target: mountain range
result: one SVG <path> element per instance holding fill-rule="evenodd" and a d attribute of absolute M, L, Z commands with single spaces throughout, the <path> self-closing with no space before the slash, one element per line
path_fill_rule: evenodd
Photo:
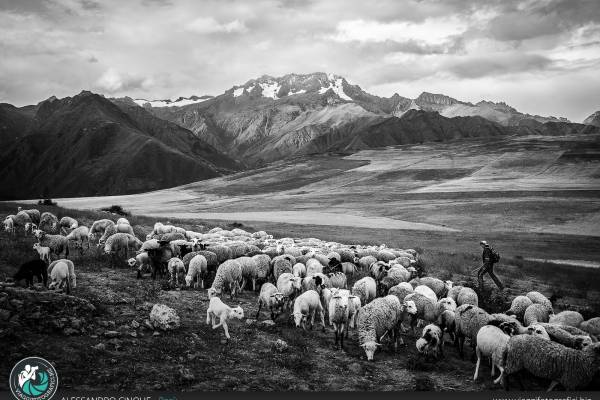
<path fill-rule="evenodd" d="M 49 196 L 82 196 L 136 193 L 193 182 L 306 154 L 333 152 L 349 153 L 364 149 L 402 144 L 505 135 L 559 135 L 579 133 L 598 133 L 598 113 L 584 124 L 572 123 L 563 118 L 535 116 L 524 114 L 505 104 L 482 101 L 475 104 L 460 101 L 441 94 L 423 93 L 413 100 L 396 94 L 388 98 L 372 95 L 334 74 L 314 73 L 305 75 L 291 74 L 278 78 L 263 76 L 231 88 L 217 96 L 195 96 L 156 100 L 124 98 L 108 98 L 85 91 L 71 98 L 58 99 L 52 97 L 35 105 L 20 107 L 0 103 L 0 139 L 4 145 L 0 151 L 0 198 L 19 198 Z"/>

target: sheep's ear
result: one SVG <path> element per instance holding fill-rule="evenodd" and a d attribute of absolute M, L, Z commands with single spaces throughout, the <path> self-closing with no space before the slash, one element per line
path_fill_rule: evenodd
<path fill-rule="evenodd" d="M 376 346 L 380 347 L 383 345 L 379 343 L 374 343 L 376 344 Z"/>

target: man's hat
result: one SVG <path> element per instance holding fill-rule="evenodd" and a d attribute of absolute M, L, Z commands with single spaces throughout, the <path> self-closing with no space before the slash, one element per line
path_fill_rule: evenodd
<path fill-rule="evenodd" d="M 485 241 L 480 241 L 480 245 L 488 246 L 488 243 Z"/>

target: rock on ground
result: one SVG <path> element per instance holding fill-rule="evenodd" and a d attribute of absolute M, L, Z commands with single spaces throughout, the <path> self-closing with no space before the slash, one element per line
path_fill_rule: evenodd
<path fill-rule="evenodd" d="M 175 310 L 163 304 L 155 304 L 152 309 L 150 313 L 150 321 L 154 328 L 165 330 L 170 330 L 177 329 L 180 325 L 180 319 Z"/>

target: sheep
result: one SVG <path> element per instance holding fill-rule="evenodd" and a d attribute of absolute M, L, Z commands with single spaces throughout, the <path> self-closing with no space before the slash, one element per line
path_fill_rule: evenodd
<path fill-rule="evenodd" d="M 358 258 L 354 260 L 355 262 L 358 266 L 361 271 L 367 271 L 372 264 L 378 262 L 377 258 L 371 255 L 367 255 L 369 256 L 365 256 L 358 259 Z"/>
<path fill-rule="evenodd" d="M 477 360 L 473 380 L 476 381 L 478 377 L 481 360 L 482 357 L 491 357 L 492 367 L 491 376 L 494 376 L 495 366 L 500 370 L 500 376 L 493 383 L 499 383 L 503 376 L 504 367 L 503 362 L 503 354 L 510 338 L 511 337 L 498 327 L 491 325 L 485 325 L 480 328 L 476 336 L 476 352 Z"/>
<path fill-rule="evenodd" d="M 180 233 L 184 236 L 186 232 L 185 229 L 179 228 L 172 225 L 164 225 L 160 222 L 158 222 L 154 224 L 153 231 L 149 234 L 147 235 L 147 239 L 152 239 L 155 235 L 159 236 L 168 233 Z"/>
<path fill-rule="evenodd" d="M 19 211 L 12 219 L 14 224 L 14 228 L 23 227 L 24 232 L 26 233 L 26 229 L 25 228 L 27 223 L 33 223 L 33 222 L 30 217 L 27 213 L 23 211 Z"/>
<path fill-rule="evenodd" d="M 195 255 L 190 261 L 187 267 L 187 273 L 185 278 L 186 286 L 190 287 L 192 282 L 195 282 L 195 287 L 198 288 L 198 282 L 201 281 L 201 288 L 204 289 L 204 278 L 206 275 L 208 270 L 208 266 L 207 259 L 202 255 Z"/>
<path fill-rule="evenodd" d="M 119 233 L 123 233 L 128 234 L 132 236 L 135 236 L 133 229 L 130 224 L 118 224 L 120 225 L 112 224 L 108 224 L 102 236 L 99 240 L 98 245 L 104 244 L 108 238 L 115 234 Z"/>
<path fill-rule="evenodd" d="M 486 311 L 472 304 L 463 304 L 458 307 L 455 312 L 456 321 L 455 330 L 456 339 L 458 343 L 458 348 L 461 359 L 464 357 L 464 343 L 466 337 L 470 340 L 473 351 L 475 351 L 476 339 L 479 329 L 488 324 L 490 317 Z"/>
<path fill-rule="evenodd" d="M 319 312 L 323 331 L 325 330 L 324 314 L 319 295 L 315 290 L 309 290 L 296 297 L 294 302 L 293 313 L 294 320 L 296 327 L 301 327 L 306 331 L 306 322 L 310 317 L 310 328 L 312 329 L 314 325 L 315 314 Z"/>
<path fill-rule="evenodd" d="M 224 246 L 220 245 L 210 245 L 212 246 L 208 246 L 205 250 L 210 251 L 216 254 L 217 255 L 217 259 L 219 263 L 222 263 L 233 258 L 232 251 L 229 247 Z"/>
<path fill-rule="evenodd" d="M 402 302 L 408 294 L 414 293 L 414 290 L 411 285 L 407 282 L 402 282 L 397 285 L 389 289 L 388 294 L 389 295 L 396 295 L 399 299 Z"/>
<path fill-rule="evenodd" d="M 18 212 L 23 212 L 27 214 L 28 214 L 29 218 L 30 218 L 31 222 L 37 225 L 40 223 L 41 215 L 40 216 L 40 211 L 36 209 L 30 209 L 24 210 L 20 207 L 18 207 Z"/>
<path fill-rule="evenodd" d="M 478 306 L 478 297 L 476 292 L 472 289 L 467 287 L 463 287 L 458 294 L 456 301 L 456 304 L 459 306 L 466 304 L 470 304 L 476 306 Z"/>
<path fill-rule="evenodd" d="M 544 328 L 548 335 L 549 339 L 568 347 L 580 350 L 585 347 L 593 343 L 592 338 L 586 333 L 582 331 L 578 334 L 573 334 L 564 329 L 563 330 L 563 326 L 550 323 L 541 324 Z"/>
<path fill-rule="evenodd" d="M 508 391 L 509 377 L 523 370 L 527 370 L 535 376 L 551 380 L 550 385 L 546 391 L 551 391 L 559 382 L 566 390 L 582 389 L 589 385 L 597 372 L 600 365 L 600 343 L 596 343 L 581 350 L 572 349 L 557 343 L 534 336 L 526 335 L 518 335 L 510 338 L 504 358 L 504 387 Z"/>
<path fill-rule="evenodd" d="M 51 262 L 50 255 L 51 251 L 50 247 L 41 246 L 39 243 L 34 243 L 32 248 L 37 251 L 38 254 L 41 260 L 43 260 L 49 263 Z"/>
<path fill-rule="evenodd" d="M 136 237 L 126 233 L 116 233 L 107 239 L 104 245 L 104 254 L 118 254 L 124 251 L 126 256 L 130 248 L 131 249 L 136 250 L 140 248 L 143 243 L 138 239 Z"/>
<path fill-rule="evenodd" d="M 116 223 L 118 225 L 122 224 L 126 224 L 130 225 L 130 221 L 129 223 L 128 219 L 122 217 L 118 219 Z"/>
<path fill-rule="evenodd" d="M 279 276 L 276 285 L 277 291 L 283 294 L 284 298 L 284 303 L 287 304 L 289 309 L 291 310 L 293 302 L 296 296 L 301 290 L 301 278 L 297 277 L 290 273 L 284 273 Z"/>
<path fill-rule="evenodd" d="M 70 294 L 70 283 L 69 266 L 64 262 L 60 261 L 54 264 L 50 274 L 51 278 L 51 282 L 48 289 L 61 288 L 65 285 L 67 294 Z"/>
<path fill-rule="evenodd" d="M 59 224 L 61 233 L 65 235 L 67 235 L 70 230 L 72 230 L 78 227 L 79 225 L 77 220 L 73 218 L 67 216 L 60 218 Z"/>
<path fill-rule="evenodd" d="M 463 288 L 465 286 L 457 285 L 453 285 L 453 287 L 449 289 L 447 295 L 445 296 L 451 298 L 455 301 L 457 301 L 458 295 Z"/>
<path fill-rule="evenodd" d="M 446 297 L 447 298 L 443 298 L 438 301 L 438 307 L 442 310 L 448 310 L 455 311 L 457 307 L 457 305 L 453 299 L 452 298 Z"/>
<path fill-rule="evenodd" d="M 58 258 L 63 251 L 67 259 L 69 255 L 69 243 L 65 236 L 48 234 L 47 234 L 39 229 L 35 231 L 35 235 L 37 238 L 40 246 L 49 247 L 51 251 L 51 254 L 55 254 Z"/>
<path fill-rule="evenodd" d="M 136 258 L 131 258 L 127 260 L 128 265 L 133 268 L 137 266 L 138 277 L 141 277 L 142 271 L 146 270 L 147 271 L 151 271 L 151 266 L 149 257 L 147 252 L 141 252 L 134 257 Z"/>
<path fill-rule="evenodd" d="M 377 298 L 362 307 L 358 315 L 357 322 L 359 344 L 364 350 L 368 361 L 373 361 L 376 349 L 381 346 L 381 341 L 384 335 L 391 330 L 395 350 L 397 350 L 397 339 L 399 335 L 398 329 L 398 325 L 402 318 L 406 308 L 400 302 L 396 296 L 389 295 L 382 298 Z"/>
<path fill-rule="evenodd" d="M 347 289 L 347 278 L 345 274 L 341 272 L 336 272 L 338 273 L 331 273 L 329 274 L 329 278 L 331 285 L 331 287 L 341 289 Z"/>
<path fill-rule="evenodd" d="M 89 231 L 90 238 L 93 239 L 97 236 L 102 236 L 104 233 L 107 227 L 112 226 L 114 226 L 114 222 L 112 220 L 106 219 L 102 219 L 100 220 L 96 220 L 92 225 Z"/>
<path fill-rule="evenodd" d="M 441 328 L 434 324 L 430 324 L 424 327 L 421 338 L 416 342 L 417 349 L 420 353 L 424 354 L 428 357 L 432 357 L 437 358 L 444 356 L 442 343 L 443 341 L 443 332 Z"/>
<path fill-rule="evenodd" d="M 59 233 L 59 221 L 57 217 L 53 214 L 49 212 L 43 212 L 40 217 L 40 221 L 38 225 L 38 229 L 42 230 L 49 233 L 55 234 Z"/>
<path fill-rule="evenodd" d="M 397 281 L 396 284 L 403 282 L 409 282 L 413 276 L 412 272 L 400 265 L 392 265 L 387 271 L 387 276 L 392 278 Z"/>
<path fill-rule="evenodd" d="M 68 241 L 74 241 L 78 247 L 80 247 L 81 252 L 83 252 L 84 241 L 88 243 L 87 244 L 88 249 L 90 248 L 89 235 L 89 229 L 85 226 L 79 226 L 71 231 L 66 237 Z"/>
<path fill-rule="evenodd" d="M 35 259 L 24 263 L 19 267 L 17 271 L 13 276 L 14 281 L 18 283 L 21 280 L 25 279 L 27 286 L 32 287 L 33 285 L 33 276 L 37 277 L 38 283 L 43 282 L 44 286 L 47 286 L 48 282 L 48 274 L 45 262 L 41 259 Z"/>
<path fill-rule="evenodd" d="M 347 277 L 352 278 L 357 271 L 357 267 L 354 263 L 350 262 L 343 262 L 341 263 L 342 271 Z"/>
<path fill-rule="evenodd" d="M 551 314 L 553 309 L 551 301 L 545 296 L 541 293 L 536 291 L 531 291 L 526 294 L 526 296 L 535 304 L 541 304 L 545 306 Z"/>
<path fill-rule="evenodd" d="M 455 311 L 447 309 L 444 309 L 440 314 L 438 318 L 437 323 L 439 325 L 443 332 L 448 332 L 448 333 L 453 341 L 455 340 L 456 316 Z"/>
<path fill-rule="evenodd" d="M 210 251 L 206 250 L 199 250 L 201 251 L 191 252 L 196 254 L 193 255 L 200 255 L 204 256 L 207 262 L 207 270 L 210 271 L 216 271 L 219 265 L 217 255 L 214 253 Z M 194 257 L 193 256 L 188 258 L 188 265 L 190 260 Z M 183 257 L 184 263 L 187 256 L 187 254 Z M 192 253 L 187 253 L 190 254 Z"/>
<path fill-rule="evenodd" d="M 54 261 L 48 266 L 47 271 L 49 275 L 50 275 L 55 265 L 60 262 L 67 264 L 69 273 L 69 279 L 71 288 L 76 288 L 76 276 L 73 261 L 66 259 L 59 259 L 55 261 Z"/>
<path fill-rule="evenodd" d="M 292 271 L 294 275 L 295 276 L 303 278 L 306 277 L 306 266 L 302 263 L 297 263 L 292 267 Z"/>
<path fill-rule="evenodd" d="M 14 225 L 13 215 L 8 215 L 3 222 L 4 228 L 5 231 L 12 235 L 16 235 L 15 223 Z M 27 225 L 26 227 L 26 232 L 27 230 Z"/>
<path fill-rule="evenodd" d="M 270 257 L 265 254 L 258 254 L 251 257 L 255 262 L 257 266 L 257 279 L 266 280 L 269 275 L 271 275 L 272 271 L 270 263 L 271 261 Z"/>
<path fill-rule="evenodd" d="M 242 268 L 239 262 L 232 260 L 227 260 L 218 267 L 212 286 L 208 290 L 209 297 L 220 294 L 226 288 L 230 291 L 230 299 L 234 299 L 240 287 L 242 276 Z"/>
<path fill-rule="evenodd" d="M 595 336 L 597 339 L 600 335 L 600 317 L 595 317 L 585 321 L 581 322 L 580 326 L 579 326 L 582 330 L 587 332 L 591 335 Z"/>
<path fill-rule="evenodd" d="M 176 257 L 172 257 L 168 262 L 167 268 L 170 275 L 170 279 L 173 284 L 179 285 L 179 279 L 180 275 L 182 276 L 187 273 L 186 269 L 181 259 Z"/>
<path fill-rule="evenodd" d="M 332 294 L 332 290 L 328 288 L 324 287 L 322 287 L 320 291 L 316 291 L 319 293 L 320 297 L 321 304 L 324 312 L 324 318 L 331 326 L 331 322 L 329 322 L 328 309 L 329 311 L 329 305 L 331 298 Z M 337 290 L 337 287 L 332 289 Z"/>
<path fill-rule="evenodd" d="M 415 303 L 416 307 L 411 323 L 412 328 L 414 333 L 418 319 L 428 322 L 436 322 L 442 310 L 438 305 L 436 301 L 434 301 L 430 298 L 420 293 L 415 292 L 410 294 L 405 297 L 404 301 L 412 301 Z"/>
<path fill-rule="evenodd" d="M 255 261 L 250 257 L 241 257 L 234 259 L 241 265 L 242 269 L 242 284 L 240 290 L 244 290 L 247 282 L 252 282 L 252 292 L 256 291 L 257 269 L 257 265 Z"/>
<path fill-rule="evenodd" d="M 242 307 L 240 306 L 233 308 L 222 302 L 220 298 L 212 296 L 209 302 L 209 306 L 207 310 L 206 324 L 209 325 L 212 323 L 212 328 L 215 329 L 222 325 L 227 339 L 228 341 L 230 338 L 227 322 L 233 318 L 241 319 L 245 316 Z M 215 325 L 217 316 L 219 319 L 219 323 Z"/>
<path fill-rule="evenodd" d="M 382 261 L 378 261 L 369 266 L 369 273 L 372 278 L 375 279 L 376 282 L 380 282 L 387 273 L 387 270 L 391 267 L 387 264 Z"/>
<path fill-rule="evenodd" d="M 259 320 L 258 319 L 260 314 L 261 309 L 263 306 L 268 308 L 270 312 L 271 320 L 275 321 L 278 315 L 283 312 L 286 296 L 281 292 L 279 292 L 276 286 L 269 282 L 262 284 L 258 300 L 258 308 L 255 319 Z"/>
<path fill-rule="evenodd" d="M 351 322 L 353 322 L 353 318 L 357 310 L 355 310 L 355 303 L 352 299 L 356 298 L 356 296 L 351 296 L 349 291 L 344 289 L 340 290 L 333 289 L 330 300 L 327 307 L 329 320 L 329 323 L 333 325 L 335 337 L 335 346 L 337 347 L 339 341 L 341 350 L 344 346 L 344 328 L 346 331 L 346 338 L 348 335 L 348 329 Z"/>
<path fill-rule="evenodd" d="M 419 293 L 429 298 L 434 302 L 435 302 L 439 301 L 435 293 L 432 289 L 427 286 L 423 285 L 420 285 L 415 287 L 414 291 L 415 293 Z"/>
<path fill-rule="evenodd" d="M 371 301 L 376 298 L 376 283 L 374 279 L 370 277 L 364 277 L 354 283 L 351 291 L 352 295 L 353 295 L 359 298 L 363 307 Z"/>
<path fill-rule="evenodd" d="M 533 323 L 542 322 L 549 322 L 549 313 L 546 305 L 538 303 L 534 303 L 527 308 L 523 316 L 523 322 L 526 327 Z"/>
<path fill-rule="evenodd" d="M 320 292 L 322 288 L 327 288 L 332 287 L 328 277 L 326 275 L 319 273 L 309 276 L 305 277 L 301 283 L 303 293 L 308 290 L 314 290 Z"/>
<path fill-rule="evenodd" d="M 449 290 L 453 287 L 452 281 L 443 281 L 437 278 L 431 277 L 423 277 L 419 278 L 415 278 L 409 282 L 414 285 L 412 286 L 422 285 L 426 286 L 432 290 L 439 299 L 446 296 Z"/>
<path fill-rule="evenodd" d="M 396 258 L 396 256 L 390 251 L 385 250 L 381 250 L 377 253 L 376 258 L 380 261 L 384 261 L 382 262 L 388 263 L 392 260 Z"/>
<path fill-rule="evenodd" d="M 526 296 L 517 296 L 512 300 L 510 309 L 506 311 L 506 315 L 515 315 L 518 320 L 522 321 L 525 311 L 529 306 L 533 304 L 532 300 Z"/>
<path fill-rule="evenodd" d="M 577 311 L 566 310 L 554 315 L 550 315 L 549 321 L 543 321 L 545 322 L 549 322 L 554 324 L 567 325 L 575 327 L 579 327 L 584 320 L 583 316 Z"/>
<path fill-rule="evenodd" d="M 322 273 L 324 268 L 322 264 L 316 259 L 315 258 L 311 258 L 306 261 L 306 276 L 311 276 L 317 273 Z"/>
<path fill-rule="evenodd" d="M 275 281 L 277 280 L 282 273 L 292 273 L 292 263 L 289 258 L 290 256 L 287 255 L 283 256 L 279 256 L 282 258 L 276 258 L 272 260 L 273 270 L 273 274 Z"/>

